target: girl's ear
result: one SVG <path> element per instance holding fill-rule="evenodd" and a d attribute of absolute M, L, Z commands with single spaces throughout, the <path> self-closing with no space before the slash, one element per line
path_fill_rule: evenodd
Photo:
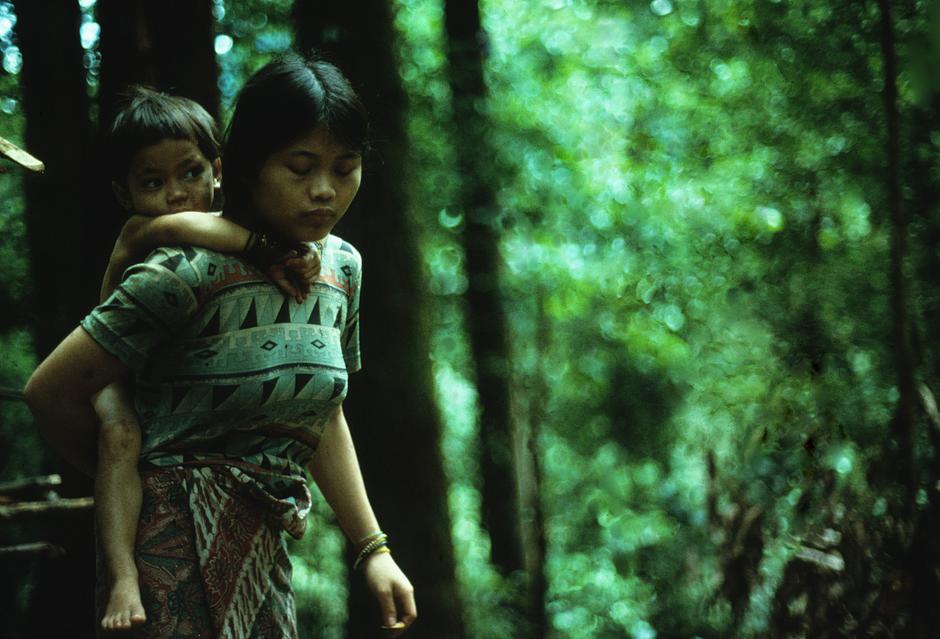
<path fill-rule="evenodd" d="M 216 158 L 212 163 L 213 177 L 214 177 L 213 184 L 214 188 L 217 189 L 221 188 L 222 173 L 221 160 L 220 158 Z"/>
<path fill-rule="evenodd" d="M 113 180 L 111 183 L 113 193 L 120 206 L 127 211 L 131 211 L 133 207 L 132 204 L 128 189 L 124 186 Z"/>

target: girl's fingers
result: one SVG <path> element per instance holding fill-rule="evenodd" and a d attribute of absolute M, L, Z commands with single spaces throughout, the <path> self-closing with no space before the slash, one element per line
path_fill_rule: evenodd
<path fill-rule="evenodd" d="M 395 600 L 391 590 L 376 592 L 382 612 L 383 628 L 388 629 L 394 628 L 398 622 Z"/>
<path fill-rule="evenodd" d="M 400 631 L 395 632 L 392 636 L 396 637 L 401 634 L 414 622 L 417 617 L 417 613 L 413 589 L 410 584 L 411 583 L 407 583 L 401 586 L 398 592 L 398 603 L 399 623 L 402 624 Z"/>

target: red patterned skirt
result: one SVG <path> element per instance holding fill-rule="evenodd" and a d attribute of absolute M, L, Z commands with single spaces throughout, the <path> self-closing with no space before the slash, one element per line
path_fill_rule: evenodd
<path fill-rule="evenodd" d="M 168 638 L 237 639 L 266 638 L 297 638 L 296 614 L 291 583 L 291 568 L 280 524 L 265 506 L 248 496 L 237 480 L 213 467 L 173 467 L 142 474 L 143 500 L 137 538 L 136 553 L 142 596 L 148 621 L 132 636 L 148 639 Z M 99 578 L 99 610 L 107 593 L 103 580 Z"/>

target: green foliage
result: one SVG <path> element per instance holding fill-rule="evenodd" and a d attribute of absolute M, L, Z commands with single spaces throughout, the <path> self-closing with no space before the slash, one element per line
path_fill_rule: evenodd
<path fill-rule="evenodd" d="M 28 313 L 23 310 L 31 293 L 25 223 L 23 215 L 22 169 L 14 164 L 4 160 L 4 167 L 8 172 L 0 176 L 0 264 L 4 265 L 0 273 L 0 305 L 4 310 L 0 325 L 0 387 L 8 389 L 21 389 L 36 364 L 32 343 L 25 322 Z M 0 464 L 3 479 L 13 479 L 38 474 L 41 457 L 41 448 L 27 409 L 20 401 L 0 399 L 0 439 L 4 444 L 0 449 Z M 0 72 L 0 136 L 18 145 L 23 145 L 24 120 L 20 108 L 20 88 L 17 75 Z"/>
<path fill-rule="evenodd" d="M 769 2 L 525 3 L 490 0 L 482 5 L 489 54 L 487 70 L 493 184 L 500 197 L 507 306 L 510 310 L 517 380 L 543 379 L 548 387 L 541 442 L 545 476 L 542 497 L 548 533 L 549 614 L 557 637 L 761 635 L 766 632 L 782 570 L 804 538 L 834 522 L 826 519 L 877 492 L 867 477 L 882 450 L 896 399 L 890 329 L 884 147 L 878 12 L 874 3 Z M 462 454 L 446 456 L 453 480 L 455 537 L 479 548 L 479 507 L 471 461 L 476 407 L 468 376 L 458 300 L 467 283 L 454 236 L 462 227 L 452 180 L 453 154 L 475 150 L 446 148 L 449 109 L 439 2 L 398 2 L 398 25 L 403 34 L 402 76 L 411 101 L 413 211 L 422 225 L 431 290 L 439 297 L 434 357 L 448 430 Z M 481 597 L 493 576 L 465 557 L 461 573 L 468 608 L 494 624 L 473 624 L 474 637 L 501 636 L 499 602 Z M 732 570 L 722 563 L 739 514 L 754 506 L 763 514 L 757 558 Z M 905 105 L 923 103 L 933 80 L 910 52 L 900 81 Z M 919 4 L 897 26 L 900 40 L 932 52 L 925 7 Z M 744 593 L 744 619 L 735 619 L 727 602 L 734 578 L 755 580 Z M 806 506 L 837 503 L 813 517 Z M 718 493 L 716 513 L 708 510 L 709 491 Z M 537 338 L 540 322 L 549 328 L 544 345 Z M 707 473 L 707 456 L 715 458 L 716 478 Z M 935 159 L 934 140 L 920 152 Z M 526 383 L 516 389 L 521 396 L 536 392 Z"/>
<path fill-rule="evenodd" d="M 511 334 L 514 415 L 522 432 L 534 430 L 543 473 L 540 497 L 548 547 L 546 605 L 551 637 L 764 637 L 780 631 L 782 593 L 803 578 L 797 558 L 813 547 L 845 569 L 829 573 L 852 578 L 842 608 L 856 605 L 899 574 L 891 555 L 870 547 L 901 527 L 894 505 L 900 501 L 884 460 L 896 446 L 890 424 L 898 399 L 891 325 L 890 252 L 879 14 L 876 2 L 832 3 L 819 0 L 654 0 L 650 2 L 488 0 L 481 5 L 486 33 L 488 101 L 478 106 L 491 122 L 489 146 L 497 150 L 486 177 L 497 193 L 503 256 L 503 287 Z M 462 296 L 468 283 L 459 237 L 464 228 L 455 158 L 478 150 L 454 148 L 442 0 L 396 0 L 400 77 L 408 97 L 407 191 L 430 293 L 433 371 L 445 426 L 442 448 L 468 636 L 481 639 L 523 636 L 510 607 L 523 587 L 521 575 L 502 579 L 489 563 L 489 539 L 481 524 L 477 398 L 471 374 Z M 915 0 L 897 6 L 906 204 L 911 216 L 908 263 L 919 380 L 936 390 L 940 365 L 930 345 L 940 338 L 940 124 L 939 118 L 940 9 Z M 343 542 L 322 500 L 318 499 L 311 532 L 290 545 L 302 632 L 340 638 L 346 614 Z M 233 40 L 219 56 L 224 112 L 247 76 L 291 42 L 290 1 L 216 2 L 219 35 Z M 29 294 L 20 187 L 15 172 L 0 179 L 0 301 L 19 309 Z M 3 466 L 9 476 L 35 473 L 39 449 L 22 406 L 0 403 Z M 34 363 L 23 321 L 0 326 L 0 385 L 20 386 Z M 0 75 L 0 136 L 22 140 L 15 76 Z M 923 428 L 916 437 L 917 474 L 922 486 L 934 485 L 937 452 Z M 915 507 L 918 513 L 933 513 L 934 491 L 921 489 Z"/>
<path fill-rule="evenodd" d="M 219 54 L 217 58 L 220 67 L 219 84 L 223 122 L 227 120 L 238 92 L 248 77 L 276 55 L 289 49 L 293 43 L 291 16 L 292 1 L 284 0 L 240 0 L 236 2 L 220 0 L 214 0 L 214 11 L 217 26 L 216 49 Z M 224 44 L 220 39 L 232 39 Z"/>

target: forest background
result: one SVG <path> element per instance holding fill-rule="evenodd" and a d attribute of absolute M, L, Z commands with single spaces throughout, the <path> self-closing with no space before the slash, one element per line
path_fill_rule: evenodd
<path fill-rule="evenodd" d="M 0 386 L 19 389 L 37 362 L 91 308 L 122 215 L 113 208 L 98 152 L 119 89 L 133 81 L 195 97 L 224 122 L 245 77 L 280 51 L 316 46 L 349 73 L 373 113 L 375 142 L 360 197 L 337 232 L 361 248 L 366 266 L 362 327 L 366 368 L 353 379 L 347 410 L 376 510 L 417 590 L 420 617 L 410 637 L 502 639 L 616 637 L 930 637 L 940 625 L 940 424 L 934 395 L 940 383 L 940 110 L 940 9 L 920 0 L 480 0 L 399 0 L 384 2 L 0 0 L 0 133 L 46 162 L 45 175 L 29 175 L 10 163 L 0 181 Z M 83 512 L 2 524 L 2 545 L 43 539 L 67 548 L 61 559 L 2 555 L 0 636 L 79 636 L 92 626 L 93 548 L 91 514 Z M 291 545 L 302 637 L 377 637 L 378 613 L 349 564 L 343 540 L 321 500 L 307 538 Z M 19 401 L 0 400 L 0 482 L 59 471 L 62 496 L 88 495 L 89 484 L 47 453 Z"/>

